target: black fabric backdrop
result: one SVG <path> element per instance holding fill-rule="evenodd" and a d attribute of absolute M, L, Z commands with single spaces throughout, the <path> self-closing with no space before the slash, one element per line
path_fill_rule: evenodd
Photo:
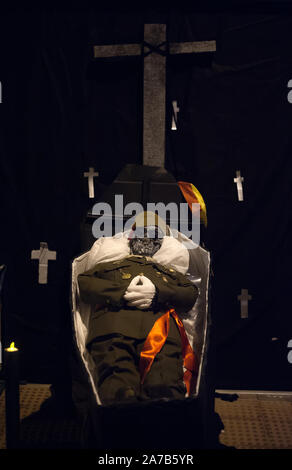
<path fill-rule="evenodd" d="M 87 181 L 82 174 L 92 165 L 101 175 L 95 182 L 96 199 L 126 163 L 142 163 L 142 59 L 119 61 L 101 64 L 93 60 L 92 44 L 142 42 L 143 24 L 152 21 L 167 22 L 170 42 L 217 39 L 217 52 L 213 55 L 169 59 L 167 65 L 166 167 L 176 178 L 192 182 L 202 194 L 207 205 L 208 228 L 204 233 L 204 243 L 211 252 L 214 276 L 212 280 L 212 313 L 217 351 L 216 386 L 231 388 L 291 389 L 292 364 L 288 364 L 288 340 L 292 338 L 290 291 L 291 239 L 292 106 L 287 99 L 287 84 L 292 75 L 291 55 L 292 41 L 292 17 L 289 12 L 263 11 L 240 13 L 226 10 L 222 12 L 107 10 L 22 10 L 5 11 L 0 20 L 0 79 L 2 84 L 0 169 L 1 223 L 0 263 L 7 265 L 3 312 L 4 347 L 14 340 L 21 350 L 22 377 L 31 381 L 70 385 L 71 323 L 69 302 L 72 258 L 80 254 L 80 232 L 87 211 L 94 203 L 88 199 Z M 48 285 L 38 285 L 38 262 L 31 260 L 31 250 L 38 249 L 41 241 L 46 241 L 50 250 L 57 250 L 57 261 L 49 261 Z M 238 296 L 244 287 L 253 298 L 249 303 L 249 317 L 241 320 Z M 177 131 L 170 131 L 171 118 L 170 105 L 176 99 L 180 108 Z M 234 181 L 238 169 L 244 178 L 244 201 L 239 203 Z"/>

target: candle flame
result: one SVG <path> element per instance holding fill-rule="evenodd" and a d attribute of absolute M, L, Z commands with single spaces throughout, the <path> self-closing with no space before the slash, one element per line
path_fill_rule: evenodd
<path fill-rule="evenodd" d="M 6 351 L 10 352 L 14 352 L 19 350 L 15 347 L 15 342 L 12 342 L 10 345 L 10 347 L 6 349 Z"/>

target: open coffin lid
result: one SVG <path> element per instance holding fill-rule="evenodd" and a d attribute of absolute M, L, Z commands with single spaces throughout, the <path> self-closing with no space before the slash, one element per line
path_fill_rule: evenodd
<path fill-rule="evenodd" d="M 190 343 L 198 359 L 199 365 L 198 377 L 195 391 L 191 397 L 196 397 L 199 393 L 206 342 L 206 338 L 208 322 L 208 299 L 210 267 L 210 256 L 209 252 L 197 245 L 182 233 L 171 228 L 170 234 L 187 247 L 189 252 L 189 264 L 188 273 L 189 279 L 196 284 L 199 290 L 199 295 L 195 304 L 191 310 L 180 316 L 182 320 Z M 72 267 L 72 303 L 73 325 L 76 343 L 77 348 L 84 366 L 89 384 L 98 405 L 102 405 L 98 394 L 98 390 L 96 384 L 96 375 L 94 363 L 86 347 L 86 341 L 91 310 L 91 306 L 81 301 L 79 294 L 79 288 L 77 280 L 78 275 L 93 267 L 97 262 L 112 261 L 123 257 L 122 250 L 115 251 L 104 253 L 101 248 L 103 243 L 104 238 L 100 238 L 93 245 L 91 249 L 73 260 Z M 121 243 L 126 246 L 129 232 L 121 232 L 112 237 L 105 237 L 111 239 L 120 239 Z"/>

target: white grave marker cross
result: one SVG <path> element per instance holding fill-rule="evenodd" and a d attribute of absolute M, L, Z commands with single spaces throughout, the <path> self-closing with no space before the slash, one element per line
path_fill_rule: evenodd
<path fill-rule="evenodd" d="M 237 185 L 238 199 L 239 201 L 243 201 L 243 189 L 242 182 L 245 180 L 243 179 L 245 178 L 241 177 L 241 173 L 240 171 L 236 171 L 236 178 L 234 178 L 234 183 L 238 184 Z"/>
<path fill-rule="evenodd" d="M 172 115 L 172 123 L 171 130 L 177 130 L 177 116 L 180 109 L 177 105 L 177 101 L 172 101 L 173 112 Z"/>
<path fill-rule="evenodd" d="M 31 259 L 39 259 L 39 275 L 38 282 L 41 284 L 47 284 L 48 268 L 48 261 L 51 260 L 56 260 L 56 251 L 50 251 L 46 242 L 40 242 L 40 250 L 32 250 L 31 253 Z"/>
<path fill-rule="evenodd" d="M 248 301 L 251 300 L 252 300 L 252 296 L 248 295 L 248 289 L 241 289 L 241 295 L 238 296 L 238 300 L 240 301 L 241 305 L 241 318 L 248 318 Z"/>
<path fill-rule="evenodd" d="M 99 173 L 94 171 L 94 169 L 95 168 L 91 167 L 89 168 L 89 172 L 85 172 L 84 175 L 84 177 L 88 177 L 88 182 L 89 198 L 94 198 L 94 183 L 93 179 L 95 176 L 99 176 Z"/>

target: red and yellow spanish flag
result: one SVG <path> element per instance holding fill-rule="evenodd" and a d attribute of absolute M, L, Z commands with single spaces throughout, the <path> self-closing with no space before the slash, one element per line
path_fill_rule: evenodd
<path fill-rule="evenodd" d="M 196 203 L 200 205 L 200 217 L 206 228 L 207 226 L 207 217 L 206 206 L 204 200 L 202 196 L 195 186 L 191 183 L 188 182 L 178 181 L 178 184 L 183 195 L 189 206 L 193 214 L 195 209 L 194 209 L 192 205 L 192 203 Z"/>

